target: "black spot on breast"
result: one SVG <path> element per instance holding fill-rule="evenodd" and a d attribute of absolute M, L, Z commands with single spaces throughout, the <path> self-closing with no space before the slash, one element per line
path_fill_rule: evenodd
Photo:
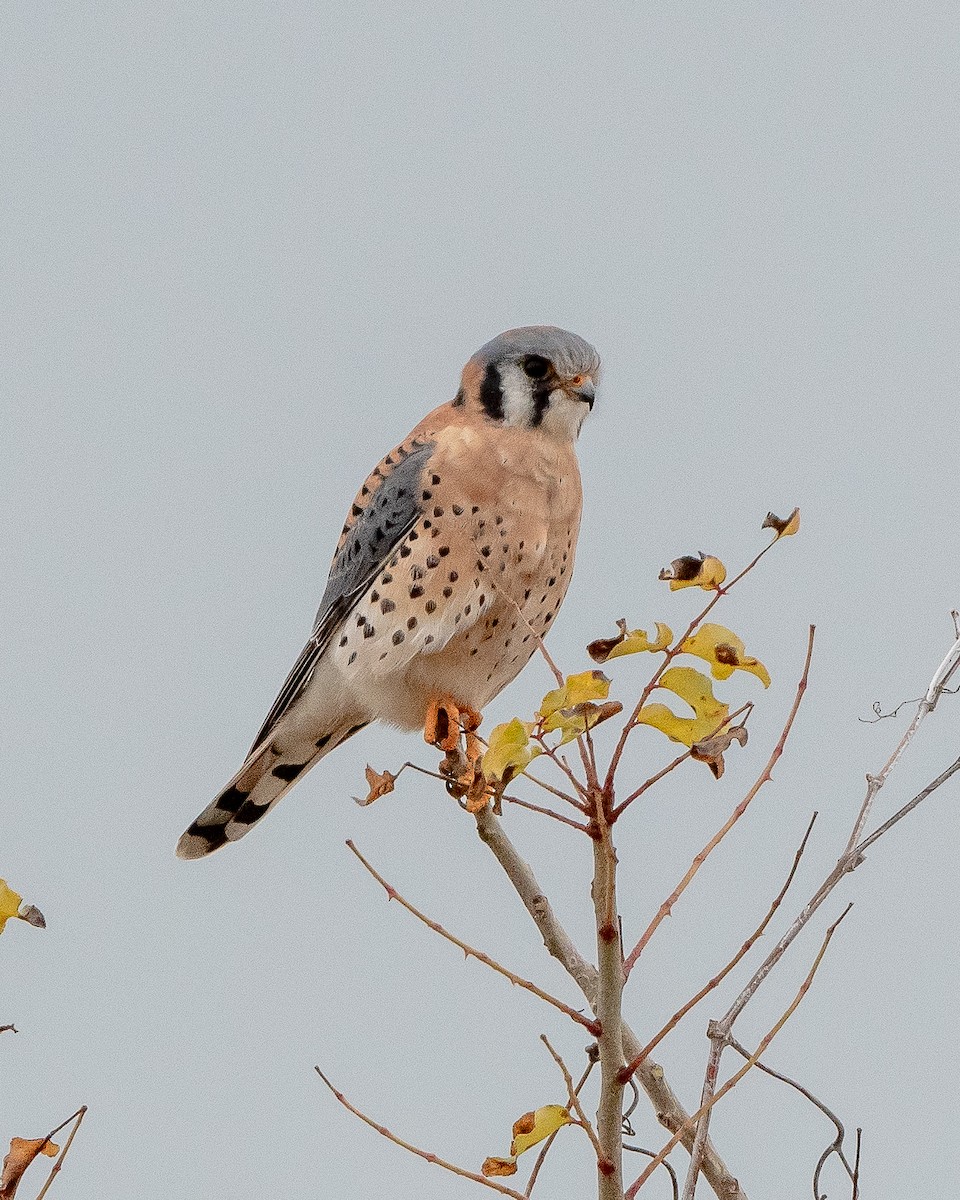
<path fill-rule="evenodd" d="M 370 602 L 374 604 L 378 602 L 380 597 L 378 590 L 373 590 L 370 595 Z"/>
<path fill-rule="evenodd" d="M 424 646 L 431 644 L 434 640 L 434 635 L 427 635 L 424 640 Z"/>
<path fill-rule="evenodd" d="M 410 569 L 411 576 L 414 581 L 419 580 L 423 578 L 425 574 L 424 568 L 414 563 Z"/>
<path fill-rule="evenodd" d="M 455 504 L 452 507 L 452 511 L 454 515 L 458 516 L 463 515 L 464 510 L 462 506 Z"/>
<path fill-rule="evenodd" d="M 418 534 L 416 530 L 411 530 L 408 536 L 408 541 L 414 541 L 418 539 Z"/>
<path fill-rule="evenodd" d="M 426 561 L 426 565 L 428 568 L 433 569 L 439 566 L 439 558 L 435 555 L 432 554 L 427 557 Z"/>
<path fill-rule="evenodd" d="M 412 599 L 416 599 L 424 594 L 424 588 L 420 585 L 415 585 L 409 589 L 409 594 Z"/>
<path fill-rule="evenodd" d="M 471 512 L 474 516 L 476 514 L 480 511 L 479 506 L 472 506 L 471 511 Z"/>
<path fill-rule="evenodd" d="M 485 604 L 485 595 L 481 594 L 478 602 L 481 607 Z"/>
<path fill-rule="evenodd" d="M 438 518 L 444 516 L 444 511 L 443 507 L 438 505 L 434 507 L 433 512 L 434 517 Z"/>
<path fill-rule="evenodd" d="M 466 604 L 464 611 L 464 615 L 469 615 L 471 612 L 471 608 L 472 606 L 468 604 L 467 606 Z"/>
<path fill-rule="evenodd" d="M 451 571 L 448 577 L 451 583 L 454 583 L 458 581 L 459 577 L 458 573 L 455 571 Z"/>
<path fill-rule="evenodd" d="M 481 548 L 481 554 L 485 557 L 489 557 L 492 548 L 488 545 Z"/>
<path fill-rule="evenodd" d="M 417 621 L 416 617 L 412 616 L 407 620 L 407 630 L 413 630 L 417 625 Z"/>
<path fill-rule="evenodd" d="M 332 735 L 325 735 L 316 741 L 315 745 L 317 749 L 324 749 L 331 739 Z"/>
<path fill-rule="evenodd" d="M 429 519 L 425 519 L 422 523 L 422 528 L 425 530 L 432 528 L 432 523 Z"/>
<path fill-rule="evenodd" d="M 548 579 L 548 586 L 551 587 L 555 586 L 556 582 L 556 578 L 557 577 L 553 576 Z"/>
<path fill-rule="evenodd" d="M 475 656 L 478 652 L 478 648 L 474 647 L 470 652 L 470 656 Z"/>
<path fill-rule="evenodd" d="M 360 516 L 363 511 L 363 509 L 359 504 L 353 503 L 351 511 L 351 515 L 354 517 Z"/>
<path fill-rule="evenodd" d="M 339 647 L 341 648 L 347 645 L 348 641 L 348 636 L 344 635 L 339 642 Z"/>
<path fill-rule="evenodd" d="M 428 600 L 425 605 L 425 610 L 428 614 L 432 614 L 436 608 L 436 602 L 432 600 Z"/>
<path fill-rule="evenodd" d="M 422 499 L 425 501 L 429 501 L 432 497 L 432 493 L 428 490 L 424 490 L 422 493 Z"/>
<path fill-rule="evenodd" d="M 383 586 L 387 585 L 392 582 L 393 578 L 392 574 L 386 572 L 382 577 L 381 582 Z"/>
<path fill-rule="evenodd" d="M 403 642 L 404 638 L 404 634 L 402 630 L 398 630 L 393 633 L 392 641 L 394 645 L 398 645 Z"/>
<path fill-rule="evenodd" d="M 363 636 L 366 640 L 372 638 L 375 634 L 375 627 L 369 622 L 364 625 Z"/>
<path fill-rule="evenodd" d="M 357 626 L 361 626 L 365 623 L 366 619 L 363 614 L 358 614 L 356 622 Z"/>
<path fill-rule="evenodd" d="M 441 477 L 437 474 L 432 474 L 431 478 L 431 482 L 434 486 L 438 485 L 441 481 Z"/>
<path fill-rule="evenodd" d="M 396 607 L 395 603 L 389 599 L 384 599 L 381 603 L 381 612 L 385 614 L 393 611 Z"/>
<path fill-rule="evenodd" d="M 443 594 L 444 598 L 451 598 L 453 589 L 447 585 L 443 590 Z"/>
<path fill-rule="evenodd" d="M 404 544 L 400 548 L 400 557 L 404 558 L 409 557 L 412 551 L 409 545 Z"/>
<path fill-rule="evenodd" d="M 353 651 L 349 657 L 348 661 L 348 665 L 352 665 L 355 660 L 356 660 L 357 656 L 357 652 Z"/>

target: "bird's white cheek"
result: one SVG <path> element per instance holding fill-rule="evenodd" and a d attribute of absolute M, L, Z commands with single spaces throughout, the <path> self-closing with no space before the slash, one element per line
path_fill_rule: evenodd
<path fill-rule="evenodd" d="M 581 427 L 588 413 L 588 406 L 583 402 L 572 398 L 563 391 L 558 390 L 552 393 L 549 407 L 543 418 L 542 428 L 551 435 L 562 440 L 577 440 Z"/>

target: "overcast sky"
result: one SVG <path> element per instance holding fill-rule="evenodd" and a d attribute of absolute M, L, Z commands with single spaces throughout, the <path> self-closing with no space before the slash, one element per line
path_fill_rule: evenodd
<path fill-rule="evenodd" d="M 359 810 L 364 764 L 432 763 L 417 737 L 371 729 L 324 762 L 243 842 L 197 864 L 174 859 L 176 837 L 234 772 L 309 629 L 344 514 L 369 468 L 431 408 L 454 395 L 462 362 L 484 341 L 515 324 L 558 323 L 593 341 L 605 360 L 604 388 L 580 442 L 585 504 L 577 574 L 550 644 L 567 671 L 589 666 L 583 647 L 625 615 L 633 626 L 689 620 L 704 594 L 668 592 L 656 572 L 678 554 L 707 550 L 736 567 L 764 543 L 762 516 L 801 505 L 804 524 L 720 610 L 774 677 L 770 692 L 734 679 L 725 696 L 760 699 L 747 749 L 732 753 L 720 784 L 691 762 L 620 826 L 623 925 L 629 943 L 758 773 L 792 700 L 810 621 L 819 627 L 810 692 L 774 781 L 675 910 L 629 984 L 626 1013 L 638 1032 L 651 1032 L 735 951 L 775 894 L 812 810 L 822 814 L 779 930 L 838 856 L 862 795 L 864 774 L 881 766 L 907 716 L 867 726 L 857 719 L 921 693 L 953 637 L 948 610 L 958 606 L 958 11 L 955 3 L 354 3 L 10 0 L 3 19 L 2 456 L 2 876 L 47 915 L 46 933 L 12 923 L 0 943 L 0 1020 L 21 1030 L 0 1038 L 0 1139 L 40 1136 L 84 1102 L 91 1110 L 53 1192 L 73 1200 L 390 1196 L 443 1200 L 480 1193 L 388 1144 L 339 1107 L 311 1070 L 318 1062 L 353 1099 L 401 1135 L 469 1166 L 506 1149 L 515 1117 L 564 1093 L 536 1035 L 545 1031 L 579 1070 L 581 1032 L 390 907 L 342 843 L 351 836 L 388 878 L 437 920 L 577 1003 L 466 816 L 428 781 L 405 775 L 397 794 Z M 785 1007 L 812 960 L 825 924 L 855 899 L 809 996 L 767 1054 L 770 1065 L 798 1076 L 864 1135 L 863 1197 L 949 1195 L 957 1180 L 958 786 L 955 780 L 878 847 L 797 944 L 737 1028 L 752 1046 Z M 715 1139 L 752 1199 L 802 1196 L 831 1127 L 797 1096 L 755 1074 L 715 1114 Z M 589 949 L 586 844 L 569 832 L 512 809 L 508 826 L 575 936 Z M 944 701 L 878 802 L 888 814 L 958 755 L 958 700 Z M 688 1107 L 699 1096 L 707 1023 L 737 989 L 711 998 L 661 1048 L 660 1061 Z M 590 1194 L 589 1149 L 570 1131 L 547 1161 L 543 1197 Z M 488 711 L 487 724 L 532 711 L 551 679 L 537 662 Z M 640 782 L 672 754 L 659 734 L 640 731 L 622 778 Z M 648 662 L 610 664 L 618 698 L 634 696 Z M 666 1137 L 641 1103 L 637 1141 L 658 1149 Z"/>

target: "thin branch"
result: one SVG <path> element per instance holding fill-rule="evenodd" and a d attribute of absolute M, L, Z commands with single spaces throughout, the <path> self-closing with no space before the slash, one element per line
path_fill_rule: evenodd
<path fill-rule="evenodd" d="M 832 1123 L 837 1131 L 837 1135 L 833 1142 L 823 1151 L 815 1167 L 812 1184 L 814 1200 L 827 1200 L 820 1192 L 819 1183 L 822 1171 L 830 1157 L 836 1154 L 852 1182 L 853 1171 L 843 1150 L 843 1142 L 845 1138 L 845 1129 L 838 1117 L 811 1091 L 797 1081 L 773 1069 L 761 1062 L 757 1062 L 755 1066 L 760 1072 L 764 1073 L 796 1090 L 825 1115 Z M 750 1057 L 750 1052 L 731 1036 L 728 1040 L 729 1047 L 746 1059 Z"/>
<path fill-rule="evenodd" d="M 861 1154 L 862 1138 L 862 1129 L 857 1127 L 856 1134 L 856 1141 L 852 1200 L 859 1200 L 859 1185 Z"/>
<path fill-rule="evenodd" d="M 765 931 L 785 896 L 794 878 L 818 814 L 815 812 L 811 818 L 786 879 L 759 926 L 747 939 L 729 962 L 688 1001 L 680 1008 L 632 1061 L 623 1070 L 624 1083 L 628 1080 L 646 1056 L 652 1052 L 659 1043 L 710 991 L 714 990 L 741 961 Z"/>
<path fill-rule="evenodd" d="M 557 918 L 532 869 L 519 854 L 504 829 L 502 823 L 488 807 L 475 815 L 478 834 L 497 859 L 543 938 L 545 947 L 575 981 L 591 1007 L 595 1006 L 597 991 L 597 969 L 582 956 Z M 695 1136 L 689 1125 L 686 1110 L 670 1086 L 660 1065 L 648 1057 L 637 1070 L 635 1078 L 646 1094 L 660 1123 L 670 1131 L 681 1130 L 681 1140 L 689 1149 Z M 711 1141 L 707 1139 L 703 1162 L 703 1172 L 717 1196 L 727 1200 L 747 1200 L 747 1196 L 725 1164 Z M 635 1033 L 623 1022 L 622 1029 L 624 1052 L 632 1058 L 640 1051 L 641 1044 Z"/>
<path fill-rule="evenodd" d="M 43 1200 L 47 1193 L 55 1177 L 61 1169 L 64 1160 L 70 1148 L 82 1121 L 87 1111 L 88 1106 L 84 1105 L 48 1134 L 45 1141 L 49 1142 L 57 1132 L 71 1122 L 76 1121 L 70 1133 L 43 1186 L 37 1196 L 36 1200 Z"/>
<path fill-rule="evenodd" d="M 523 772 L 523 777 L 554 796 L 565 801 L 584 813 L 588 812 L 587 805 L 564 792 L 554 787 L 545 781 L 531 774 L 528 769 Z"/>
<path fill-rule="evenodd" d="M 798 684 L 794 701 L 778 741 L 757 780 L 724 824 L 695 857 L 684 876 L 670 895 L 664 902 L 637 943 L 624 962 L 624 974 L 626 978 L 661 923 L 671 912 L 673 906 L 686 889 L 706 860 L 737 822 L 765 783 L 772 779 L 772 770 L 782 754 L 791 731 L 807 686 L 814 645 L 815 626 L 810 625 L 807 648 L 802 676 Z"/>
<path fill-rule="evenodd" d="M 501 800 L 547 816 L 589 835 L 590 831 L 589 827 L 583 824 L 545 807 L 534 804 L 516 797 L 504 795 Z"/>
<path fill-rule="evenodd" d="M 538 1155 L 525 1189 L 524 1196 L 525 1200 L 529 1199 L 545 1159 L 557 1136 L 559 1131 L 556 1131 L 547 1138 Z M 578 1096 L 586 1082 L 597 1060 L 591 1057 L 574 1089 L 574 1093 Z"/>
<path fill-rule="evenodd" d="M 868 848 L 909 813 L 960 769 L 960 757 L 871 834 L 855 847 L 854 854 L 861 857 Z"/>
<path fill-rule="evenodd" d="M 575 1112 L 579 1122 L 588 1136 L 595 1151 L 598 1162 L 603 1158 L 603 1153 L 595 1131 L 579 1101 L 578 1094 L 578 1088 L 574 1086 L 571 1074 L 562 1058 L 551 1044 L 545 1035 L 541 1034 L 540 1038 L 562 1073 L 568 1092 L 568 1101 L 566 1108 Z M 583 1078 L 586 1079 L 587 1071 Z M 592 1063 L 587 1066 L 592 1067 Z"/>
<path fill-rule="evenodd" d="M 382 877 L 361 853 L 351 839 L 346 841 L 346 845 L 372 876 L 385 890 L 389 899 L 394 900 L 429 928 L 459 948 L 466 957 L 473 957 L 507 979 L 513 984 L 526 990 L 556 1008 L 587 1029 L 594 1036 L 598 1035 L 597 1023 L 562 1001 L 546 992 L 537 985 L 510 971 L 488 955 L 461 940 L 413 906 Z"/>
<path fill-rule="evenodd" d="M 809 989 L 836 929 L 850 910 L 849 904 L 842 914 L 828 929 L 814 961 L 793 1000 L 778 1020 L 763 1037 L 742 1068 L 736 1072 L 715 1092 L 707 1098 L 698 1111 L 687 1119 L 690 1125 L 696 1124 L 698 1129 L 704 1124 L 703 1120 L 716 1103 L 732 1090 L 756 1063 L 792 1015 Z M 624 1200 L 633 1200 L 637 1192 L 656 1167 L 680 1141 L 679 1130 L 662 1149 L 648 1167 L 626 1191 Z M 684 1200 L 692 1200 L 696 1179 L 700 1166 L 695 1142 L 684 1192 Z"/>
<path fill-rule="evenodd" d="M 663 1159 L 659 1165 L 667 1170 L 671 1180 L 672 1192 L 673 1200 L 679 1200 L 679 1184 L 676 1172 L 668 1159 Z M 629 1151 L 638 1153 L 652 1159 L 657 1157 L 656 1152 L 637 1146 L 626 1143 L 623 1144 L 623 1149 Z"/>
<path fill-rule="evenodd" d="M 15 1033 L 19 1032 L 13 1024 L 8 1024 L 0 1026 L 0 1033 L 10 1031 Z"/>
<path fill-rule="evenodd" d="M 887 761 L 878 773 L 867 777 L 867 791 L 845 851 L 851 853 L 862 837 L 874 800 L 902 755 L 910 744 L 923 720 L 933 711 L 951 678 L 960 667 L 960 636 L 958 636 L 934 674 L 910 724 Z"/>
<path fill-rule="evenodd" d="M 358 1109 L 340 1092 L 334 1086 L 317 1065 L 315 1071 L 340 1103 L 363 1122 L 390 1141 L 415 1155 L 452 1173 L 480 1184 L 516 1200 L 525 1200 L 522 1194 L 478 1173 L 472 1172 L 451 1163 L 400 1138 Z"/>

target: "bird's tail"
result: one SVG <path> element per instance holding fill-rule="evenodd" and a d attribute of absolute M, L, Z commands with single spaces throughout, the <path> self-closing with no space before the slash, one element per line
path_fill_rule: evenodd
<path fill-rule="evenodd" d="M 370 722 L 353 725 L 346 724 L 305 747 L 301 745 L 282 751 L 270 738 L 252 751 L 237 774 L 182 835 L 177 846 L 177 856 L 186 859 L 196 859 L 207 855 L 229 842 L 238 840 L 282 798 L 293 784 L 329 752 Z"/>

